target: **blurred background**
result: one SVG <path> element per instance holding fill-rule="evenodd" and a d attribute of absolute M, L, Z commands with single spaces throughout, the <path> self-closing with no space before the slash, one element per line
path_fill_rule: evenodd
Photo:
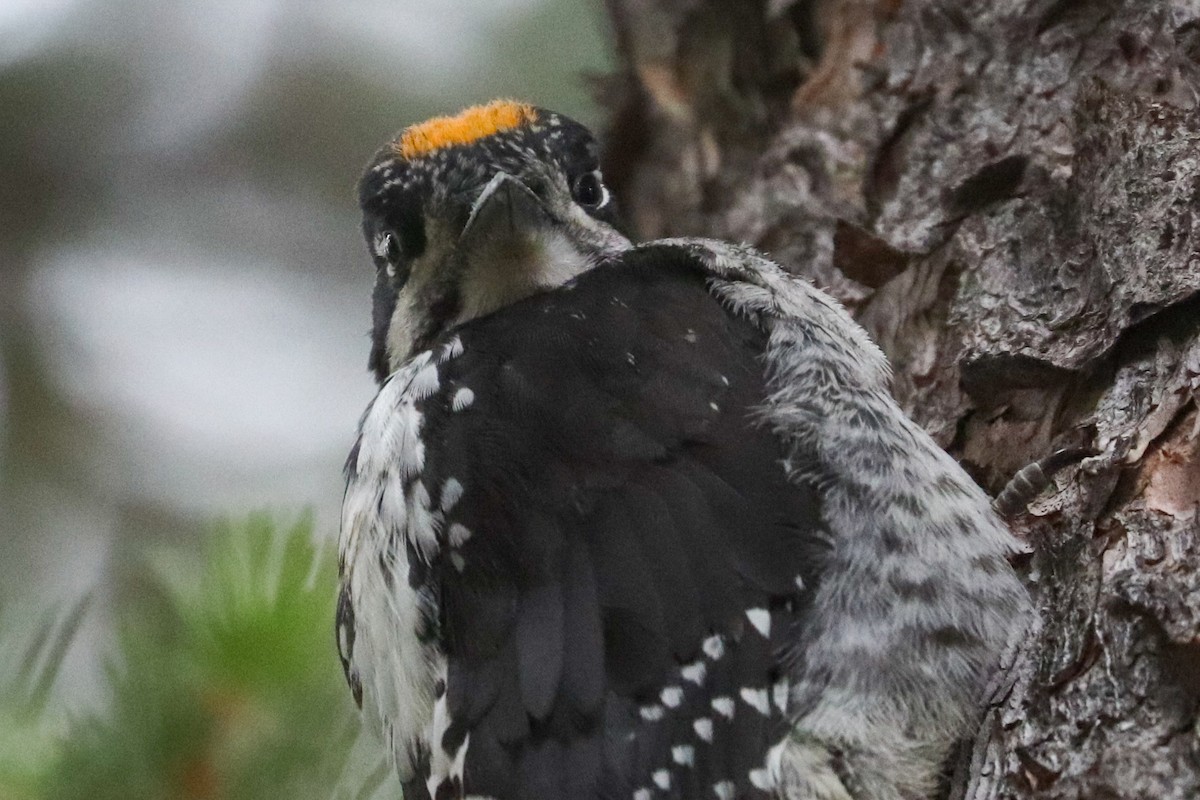
<path fill-rule="evenodd" d="M 373 391 L 366 365 L 372 271 L 359 235 L 353 191 L 360 168 L 379 145 L 407 123 L 500 95 L 526 99 L 594 124 L 598 119 L 585 76 L 610 70 L 607 35 L 600 4 L 570 0 L 0 0 L 0 615 L 0 634 L 25 638 L 24 679 L 36 657 L 55 666 L 47 713 L 67 736 L 80 715 L 99 714 L 113 702 L 113 678 L 102 666 L 120 660 L 118 631 L 170 604 L 179 581 L 221 561 L 204 550 L 218 519 L 243 520 L 252 509 L 270 512 L 262 526 L 317 539 L 315 559 L 325 565 L 336 533 L 342 464 L 358 415 Z M 175 572 L 147 568 L 164 550 L 174 553 Z M 54 653 L 46 627 L 71 631 Z M 333 659 L 331 633 L 321 629 L 322 658 Z M 312 523 L 293 526 L 309 508 Z"/>

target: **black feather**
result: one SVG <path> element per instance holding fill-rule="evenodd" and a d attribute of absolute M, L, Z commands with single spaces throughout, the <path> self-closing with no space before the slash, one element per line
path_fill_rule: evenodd
<path fill-rule="evenodd" d="M 564 657 L 564 589 L 560 582 L 552 582 L 534 586 L 525 591 L 521 597 L 516 628 L 518 678 L 525 708 L 534 719 L 541 720 L 548 715 L 558 692 Z"/>
<path fill-rule="evenodd" d="M 560 702 L 574 712 L 580 720 L 596 719 L 607 689 L 602 618 L 593 565 L 585 544 L 580 537 L 573 537 L 569 543 L 564 581 L 565 588 L 564 595 L 565 611 L 563 618 L 565 647 Z"/>
<path fill-rule="evenodd" d="M 754 420 L 767 395 L 761 360 L 767 336 L 748 321 L 728 315 L 683 257 L 659 253 L 588 272 L 572 286 L 530 298 L 456 329 L 464 349 L 439 367 L 440 390 L 423 403 L 426 462 L 422 478 L 435 499 L 451 477 L 463 486 L 462 498 L 444 515 L 440 553 L 419 579 L 438 597 L 440 644 L 448 660 L 449 741 L 469 736 L 463 792 L 521 799 L 628 797 L 642 787 L 657 797 L 710 797 L 718 780 L 734 780 L 740 795 L 757 796 L 747 777 L 782 734 L 783 716 L 772 703 L 766 716 L 749 708 L 738 690 L 769 691 L 785 665 L 781 638 L 802 630 L 808 595 L 796 582 L 814 587 L 825 555 L 816 493 L 790 482 L 781 465 L 782 444 Z M 772 635 L 764 638 L 745 616 L 749 608 L 768 610 Z M 712 709 L 713 697 L 729 697 L 738 709 L 732 721 Z M 707 675 L 699 685 L 683 677 L 682 668 L 703 661 Z M 465 387 L 475 395 L 470 408 L 454 410 L 451 397 Z M 714 659 L 701 645 L 716 634 L 726 652 Z M 452 546 L 447 537 L 452 525 L 462 525 L 471 535 Z M 695 722 L 702 717 L 712 724 L 711 742 L 699 735 Z M 691 764 L 677 763 L 673 747 L 691 747 Z"/>

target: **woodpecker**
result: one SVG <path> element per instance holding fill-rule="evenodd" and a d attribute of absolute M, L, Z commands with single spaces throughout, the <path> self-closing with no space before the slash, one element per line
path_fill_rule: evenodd
<path fill-rule="evenodd" d="M 951 747 L 970 727 L 999 652 L 1028 623 L 1029 597 L 1008 562 L 1016 544 L 980 489 L 893 400 L 883 353 L 835 300 L 746 246 L 705 239 L 668 239 L 635 244 L 622 232 L 589 130 L 565 116 L 520 102 L 498 101 L 408 127 L 376 154 L 360 183 L 363 229 L 376 272 L 370 366 L 379 384 L 346 463 L 336 634 L 346 679 L 370 726 L 381 732 L 408 800 L 483 797 L 518 800 L 791 798 L 795 800 L 908 800 L 931 797 Z"/>

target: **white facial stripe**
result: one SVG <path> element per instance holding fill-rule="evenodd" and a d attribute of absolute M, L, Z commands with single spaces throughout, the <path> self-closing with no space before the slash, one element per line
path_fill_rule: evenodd
<path fill-rule="evenodd" d="M 570 222 L 576 227 L 576 231 L 584 236 L 591 247 L 599 253 L 614 253 L 629 249 L 633 246 L 631 242 L 614 228 L 590 215 L 581 206 L 572 202 L 568 207 L 567 212 Z"/>
<path fill-rule="evenodd" d="M 407 285 L 397 296 L 396 303 L 388 329 L 387 348 L 391 370 L 399 368 L 410 355 L 417 337 L 418 307 L 412 290 Z"/>

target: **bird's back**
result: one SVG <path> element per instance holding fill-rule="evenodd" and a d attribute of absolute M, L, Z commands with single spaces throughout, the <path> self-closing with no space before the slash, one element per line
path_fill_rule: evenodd
<path fill-rule="evenodd" d="M 820 571 L 826 541 L 815 491 L 786 477 L 784 448 L 760 415 L 766 399 L 765 333 L 715 300 L 700 272 L 675 250 L 633 251 L 567 285 L 468 322 L 396 374 L 364 417 L 363 434 L 350 459 L 347 503 L 387 514 L 387 493 L 403 493 L 396 519 L 360 536 L 350 571 L 391 569 L 423 606 L 418 640 L 435 675 L 431 699 L 378 690 L 388 665 L 342 652 L 369 696 L 432 706 L 426 728 L 416 729 L 422 713 L 382 707 L 398 739 L 420 738 L 410 791 L 529 798 L 764 796 L 766 751 L 785 737 L 788 662 Z M 366 473 L 362 450 L 366 436 L 381 440 L 398 424 L 417 431 L 391 489 Z M 359 613 L 354 632 L 358 645 L 380 652 L 395 620 Z"/>

